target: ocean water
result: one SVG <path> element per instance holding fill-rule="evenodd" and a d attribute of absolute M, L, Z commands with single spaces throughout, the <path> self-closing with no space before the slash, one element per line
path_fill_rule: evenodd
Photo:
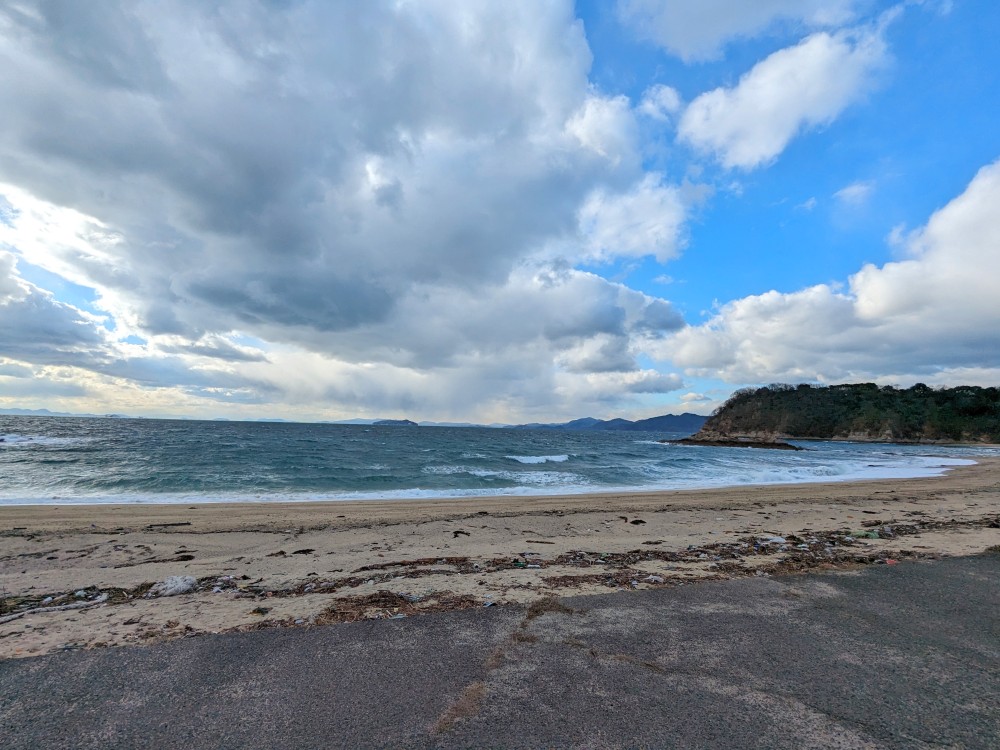
<path fill-rule="evenodd" d="M 884 478 L 933 476 L 986 455 L 1000 455 L 997 448 L 808 442 L 802 452 L 679 446 L 657 441 L 681 436 L 659 433 L 496 429 L 0 416 L 0 505 L 262 501 L 297 501 L 562 494 Z"/>

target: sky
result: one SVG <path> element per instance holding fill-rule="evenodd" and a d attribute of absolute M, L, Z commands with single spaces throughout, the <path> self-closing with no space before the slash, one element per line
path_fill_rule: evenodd
<path fill-rule="evenodd" d="M 203 418 L 324 420 L 383 418 L 490 423 L 708 413 L 737 388 L 774 382 L 1000 385 L 1000 4 L 990 0 L 591 0 L 327 2 L 323 0 L 5 1 L 0 14 L 0 408 Z"/>

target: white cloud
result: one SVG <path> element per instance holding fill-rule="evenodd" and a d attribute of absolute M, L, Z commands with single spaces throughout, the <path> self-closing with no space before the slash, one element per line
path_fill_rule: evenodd
<path fill-rule="evenodd" d="M 570 117 L 566 124 L 566 130 L 586 149 L 602 157 L 616 167 L 627 161 L 635 158 L 636 133 L 634 117 L 627 97 L 619 95 L 611 98 L 592 96 L 588 97 L 579 110 Z"/>
<path fill-rule="evenodd" d="M 642 172 L 636 115 L 626 97 L 599 94 L 587 80 L 592 58 L 571 2 L 332 4 L 177 3 L 138 2 L 115 6 L 31 4 L 0 7 L 0 110 L 5 114 L 0 139 L 0 239 L 22 260 L 96 292 L 95 307 L 109 316 L 115 330 L 103 333 L 82 315 L 34 289 L 33 298 L 55 317 L 88 322 L 87 356 L 59 360 L 91 393 L 125 412 L 144 402 L 159 413 L 216 401 L 221 409 L 307 409 L 328 416 L 418 405 L 427 416 L 506 419 L 519 410 L 566 410 L 673 386 L 675 380 L 638 368 L 639 349 L 684 325 L 670 304 L 555 262 L 677 255 L 685 213 L 683 190 Z M 675 108 L 665 87 L 657 90 L 657 113 Z M 13 363 L 45 364 L 45 359 L 14 351 Z M 133 335 L 147 343 L 124 344 Z"/>
<path fill-rule="evenodd" d="M 861 98 L 872 84 L 874 75 L 887 59 L 886 47 L 878 31 L 856 30 L 833 33 L 821 32 L 810 36 L 795 46 L 780 50 L 758 63 L 732 88 L 718 88 L 695 98 L 683 113 L 678 130 L 679 138 L 701 150 L 714 154 L 725 167 L 750 169 L 774 159 L 799 132 L 831 122 L 848 106 Z"/>
<path fill-rule="evenodd" d="M 851 277 L 846 292 L 824 284 L 790 294 L 771 292 L 730 302 L 704 325 L 680 331 L 661 345 L 661 354 L 694 373 L 715 375 L 732 382 L 879 380 L 893 382 L 958 382 L 968 374 L 1000 371 L 1000 307 L 996 304 L 1000 274 L 1000 214 L 1000 161 L 980 169 L 965 191 L 933 215 L 923 228 L 909 236 L 911 258 L 881 266 L 867 265 Z"/>
<path fill-rule="evenodd" d="M 645 91 L 637 109 L 639 113 L 658 121 L 667 122 L 682 109 L 682 100 L 677 90 L 666 85 L 656 84 Z"/>
<path fill-rule="evenodd" d="M 848 185 L 834 193 L 834 197 L 843 204 L 850 206 L 860 206 L 866 202 L 874 190 L 874 183 L 870 181 L 858 181 Z"/>
<path fill-rule="evenodd" d="M 680 401 L 686 404 L 706 402 L 712 401 L 712 398 L 702 393 L 689 392 L 680 396 Z"/>
<path fill-rule="evenodd" d="M 610 194 L 604 190 L 597 190 L 589 196 L 580 209 L 578 218 L 588 257 L 597 260 L 619 257 L 640 257 L 652 255 L 661 263 L 677 256 L 681 245 L 680 233 L 687 213 L 680 188 L 664 184 L 661 175 L 649 174 L 628 192 L 621 194 Z"/>
<path fill-rule="evenodd" d="M 727 41 L 742 37 L 753 37 L 774 27 L 778 23 L 815 28 L 840 26 L 855 18 L 858 7 L 866 3 L 862 0 L 700 0 L 693 2 L 682 0 L 618 0 L 617 7 L 619 18 L 642 38 L 653 41 L 688 62 L 716 58 Z"/>

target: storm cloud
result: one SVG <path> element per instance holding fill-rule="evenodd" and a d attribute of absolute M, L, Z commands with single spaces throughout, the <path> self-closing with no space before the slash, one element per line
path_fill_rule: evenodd
<path fill-rule="evenodd" d="M 564 361 L 566 373 L 637 370 L 633 351 L 640 340 L 684 325 L 668 303 L 572 268 L 577 260 L 676 255 L 686 207 L 678 189 L 642 172 L 634 113 L 626 97 L 604 97 L 589 85 L 590 50 L 571 4 L 321 3 L 51 3 L 10 5 L 2 11 L 0 60 L 9 72 L 0 87 L 0 107 L 10 114 L 0 135 L 0 174 L 11 187 L 5 198 L 19 212 L 10 222 L 11 248 L 26 260 L 97 292 L 97 305 L 122 335 L 138 335 L 155 361 L 184 353 L 221 360 L 220 366 L 269 359 L 271 346 L 290 345 L 343 364 L 372 363 L 428 370 L 479 356 L 500 370 L 530 351 L 555 376 Z M 235 348 L 232 341 L 248 338 L 256 343 Z"/>

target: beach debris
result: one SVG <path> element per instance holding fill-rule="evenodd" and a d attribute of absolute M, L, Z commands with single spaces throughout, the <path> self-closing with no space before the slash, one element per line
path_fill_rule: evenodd
<path fill-rule="evenodd" d="M 634 519 L 628 522 L 632 525 L 643 525 L 647 523 L 643 520 L 639 519 Z"/>
<path fill-rule="evenodd" d="M 264 615 L 268 614 L 272 609 L 268 607 L 259 606 L 251 610 L 251 614 Z"/>
<path fill-rule="evenodd" d="M 314 548 L 305 548 L 298 550 L 294 551 L 290 554 L 295 555 L 300 555 L 311 554 L 315 552 Z"/>
<path fill-rule="evenodd" d="M 156 523 L 146 525 L 146 529 L 177 527 L 189 526 L 192 525 L 191 522 L 186 521 L 184 522 Z"/>
<path fill-rule="evenodd" d="M 279 550 L 275 552 L 267 554 L 266 557 L 283 557 L 287 556 L 287 553 L 283 550 Z"/>
<path fill-rule="evenodd" d="M 543 544 L 552 545 L 556 543 L 551 541 L 530 539 L 526 539 L 525 542 L 529 543 L 538 544 Z"/>
<path fill-rule="evenodd" d="M 772 544 L 786 544 L 787 542 L 786 538 L 781 536 L 771 536 L 769 537 L 765 537 L 761 539 L 761 543 Z"/>
<path fill-rule="evenodd" d="M 643 580 L 652 583 L 660 584 L 664 583 L 664 578 L 661 576 L 652 574 L 647 576 Z"/>
<path fill-rule="evenodd" d="M 173 596 L 193 592 L 197 585 L 197 579 L 191 576 L 169 576 L 165 580 L 154 585 L 149 591 L 147 596 L 158 597 L 162 597 Z"/>
<path fill-rule="evenodd" d="M 470 533 L 466 531 L 462 530 L 455 530 L 451 533 L 453 533 L 453 538 L 458 538 L 460 535 L 465 536 L 470 536 Z"/>
<path fill-rule="evenodd" d="M 47 612 L 74 610 L 78 610 L 93 607 L 106 602 L 109 598 L 107 593 L 102 593 L 93 600 L 62 605 L 37 607 L 6 615 L 0 618 L 0 624 L 18 619 L 26 615 Z"/>

